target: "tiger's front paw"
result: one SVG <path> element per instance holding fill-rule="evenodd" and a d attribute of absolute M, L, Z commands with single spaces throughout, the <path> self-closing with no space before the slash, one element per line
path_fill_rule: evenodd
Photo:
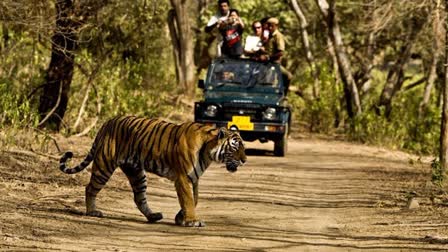
<path fill-rule="evenodd" d="M 188 227 L 204 227 L 206 226 L 204 221 L 200 220 L 192 220 L 194 221 L 189 221 L 185 222 L 183 226 Z"/>
<path fill-rule="evenodd" d="M 96 210 L 92 211 L 86 212 L 86 215 L 88 216 L 97 217 L 101 217 L 99 218 L 103 217 L 103 213 L 101 211 Z"/>
<path fill-rule="evenodd" d="M 206 226 L 204 221 L 201 220 L 197 220 L 185 221 L 185 214 L 183 210 L 180 210 L 177 214 L 175 218 L 175 221 L 176 225 L 187 227 L 204 227 Z"/>
<path fill-rule="evenodd" d="M 178 225 L 183 225 L 184 221 L 184 212 L 185 211 L 181 210 L 176 214 L 175 219 L 175 224 Z"/>

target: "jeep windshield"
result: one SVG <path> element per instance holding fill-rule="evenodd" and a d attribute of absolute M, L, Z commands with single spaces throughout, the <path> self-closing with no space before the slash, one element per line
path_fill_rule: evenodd
<path fill-rule="evenodd" d="M 211 69 L 209 69 L 208 82 L 208 90 L 218 89 L 223 90 L 254 89 L 253 92 L 259 91 L 266 92 L 280 92 L 279 70 L 277 65 L 272 63 L 264 63 L 247 60 L 234 60 L 224 59 L 215 61 L 215 63 L 211 65 Z"/>

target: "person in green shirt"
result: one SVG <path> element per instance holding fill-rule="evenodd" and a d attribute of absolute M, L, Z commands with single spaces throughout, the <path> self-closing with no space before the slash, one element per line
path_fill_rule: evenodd
<path fill-rule="evenodd" d="M 285 40 L 284 36 L 278 29 L 279 21 L 276 17 L 272 17 L 267 20 L 267 26 L 270 33 L 269 38 L 264 44 L 263 48 L 260 49 L 262 53 L 253 59 L 265 62 L 269 61 L 274 62 L 280 64 L 281 71 L 283 75 L 283 79 L 285 84 L 285 92 L 289 91 L 288 90 L 289 84 L 292 78 L 292 74 L 283 66 L 281 65 L 282 57 L 285 56 Z"/>

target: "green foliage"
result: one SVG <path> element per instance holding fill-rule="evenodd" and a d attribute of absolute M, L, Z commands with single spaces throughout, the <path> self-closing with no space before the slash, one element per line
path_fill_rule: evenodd
<path fill-rule="evenodd" d="M 281 31 L 287 39 L 287 67 L 295 75 L 291 85 L 303 92 L 302 98 L 290 91 L 289 99 L 293 109 L 293 123 L 313 132 L 325 133 L 344 132 L 352 140 L 425 154 L 436 154 L 440 130 L 440 106 L 435 93 L 422 118 L 418 118 L 419 104 L 422 98 L 423 86 L 399 93 L 394 97 L 391 117 L 386 118 L 380 107 L 379 114 L 375 107 L 385 83 L 390 63 L 396 61 L 409 30 L 409 19 L 416 16 L 426 17 L 431 15 L 419 15 L 428 3 L 421 4 L 417 1 L 411 1 L 404 6 L 401 1 L 380 1 L 375 4 L 365 1 L 338 1 L 336 11 L 338 20 L 349 55 L 353 75 L 362 72 L 368 65 L 368 34 L 374 34 L 372 62 L 374 69 L 370 81 L 373 88 L 362 95 L 363 113 L 353 121 L 347 121 L 344 92 L 332 65 L 332 59 L 328 52 L 327 32 L 314 0 L 299 1 L 308 22 L 307 29 L 314 58 L 320 70 L 320 99 L 314 99 L 311 90 L 314 81 L 307 63 L 301 39 L 300 24 L 286 1 L 260 0 L 232 0 L 232 6 L 238 9 L 246 25 L 244 36 L 249 34 L 252 21 L 271 16 L 279 17 Z M 74 131 L 84 130 L 98 115 L 100 122 L 116 114 L 133 114 L 162 117 L 177 109 L 174 101 L 179 92 L 177 88 L 171 42 L 167 25 L 167 12 L 171 7 L 169 1 L 122 1 L 112 0 L 103 6 L 98 13 L 81 26 L 79 36 L 79 47 L 75 54 L 75 69 L 71 86 L 68 108 L 64 117 L 64 123 L 71 133 L 86 94 L 88 98 L 80 126 Z M 12 21 L 3 22 L 0 29 L 0 127 L 23 128 L 34 128 L 38 121 L 36 113 L 39 102 L 40 87 L 45 81 L 45 74 L 51 55 L 50 39 L 54 25 L 54 3 L 44 0 L 35 9 L 31 3 L 21 8 L 13 3 L 15 9 L 8 14 Z M 420 63 L 407 65 L 405 77 L 413 76 L 404 85 L 422 77 L 433 54 L 431 25 L 427 25 L 414 45 L 412 53 L 421 58 Z M 204 14 L 197 17 L 195 10 L 196 5 L 191 4 L 192 19 L 200 20 L 194 32 L 202 30 L 209 17 L 217 11 L 215 2 L 211 2 Z M 19 14 L 16 21 L 12 18 L 15 13 Z M 87 93 L 89 84 L 92 89 Z"/>
<path fill-rule="evenodd" d="M 71 86 L 69 103 L 64 119 L 65 132 L 73 132 L 71 128 L 76 121 L 89 85 L 93 87 L 87 95 L 88 97 L 81 123 L 75 131 L 84 129 L 98 116 L 100 123 L 108 118 L 118 114 L 133 114 L 162 117 L 174 109 L 173 96 L 177 94 L 171 46 L 166 30 L 166 14 L 170 4 L 165 1 L 154 2 L 140 1 L 125 2 L 121 1 L 109 1 L 98 14 L 81 27 L 79 35 L 79 48 L 75 53 L 75 69 Z M 51 54 L 50 35 L 43 31 L 43 27 L 51 29 L 54 25 L 52 18 L 47 18 L 46 23 L 17 25 L 13 22 L 0 25 L 0 80 L 2 91 L 0 104 L 3 112 L 0 127 L 12 126 L 16 127 L 35 126 L 38 119 L 36 113 L 42 88 L 37 88 L 45 83 L 45 73 Z M 53 4 L 48 2 L 47 10 L 38 15 L 50 16 Z M 31 100 L 24 99 L 31 94 Z M 36 32 L 32 31 L 37 26 Z"/>
<path fill-rule="evenodd" d="M 304 96 L 308 98 L 301 103 L 293 102 L 295 117 L 307 126 L 306 126 L 311 132 L 326 133 L 332 133 L 335 129 L 341 117 L 340 113 L 342 113 L 340 107 L 341 103 L 342 89 L 341 84 L 336 82 L 329 68 L 325 63 L 320 66 L 320 95 L 318 99 L 311 99 L 312 95 L 312 86 L 314 81 L 311 75 L 309 68 L 294 78 L 293 85 L 296 85 L 299 90 L 302 90 Z M 299 98 L 293 98 L 294 101 Z"/>
<path fill-rule="evenodd" d="M 422 98 L 423 90 L 423 86 L 415 89 L 401 92 L 397 94 L 393 101 L 392 115 L 388 118 L 386 117 L 383 108 L 379 108 L 379 113 L 375 109 L 377 100 L 379 96 L 380 89 L 385 80 L 385 73 L 380 71 L 375 71 L 373 81 L 376 81 L 373 85 L 378 87 L 377 90 L 373 90 L 366 99 L 364 104 L 365 112 L 355 119 L 353 130 L 348 132 L 351 139 L 358 141 L 376 145 L 381 145 L 397 149 L 406 149 L 419 154 L 436 154 L 438 150 L 438 141 L 440 134 L 440 119 L 441 111 L 435 99 L 431 102 L 426 110 L 423 118 L 418 118 L 419 105 Z M 416 75 L 413 79 L 417 79 L 422 76 Z"/>
<path fill-rule="evenodd" d="M 378 116 L 375 111 L 371 110 L 365 112 L 356 118 L 353 123 L 353 131 L 349 131 L 349 135 L 352 140 L 358 141 L 366 143 L 387 146 L 391 148 L 398 148 L 403 147 L 404 141 L 408 133 L 406 127 L 401 127 L 402 122 L 395 120 L 388 120 L 384 115 L 383 109 Z"/>
<path fill-rule="evenodd" d="M 29 101 L 23 98 L 19 93 L 15 92 L 13 88 L 5 83 L 0 83 L 0 125 L 18 128 L 30 126 L 31 127 L 37 125 L 38 119 L 36 114 Z"/>
<path fill-rule="evenodd" d="M 418 118 L 419 104 L 422 98 L 423 86 L 398 93 L 394 99 L 391 117 L 387 118 L 384 113 L 384 108 L 379 108 L 379 113 L 375 108 L 383 86 L 386 80 L 387 72 L 378 70 L 373 71 L 372 82 L 373 89 L 363 96 L 363 113 L 351 121 L 347 121 L 343 96 L 342 84 L 335 81 L 330 68 L 323 64 L 320 67 L 321 90 L 319 99 L 310 99 L 313 80 L 309 71 L 304 71 L 295 77 L 295 83 L 303 92 L 303 96 L 308 97 L 305 101 L 293 94 L 290 95 L 290 100 L 294 109 L 294 118 L 296 122 L 312 132 L 331 134 L 335 132 L 344 132 L 348 138 L 354 141 L 396 149 L 404 149 L 420 154 L 436 154 L 438 150 L 438 141 L 440 134 L 441 111 L 435 98 L 432 99 L 422 118 Z M 405 83 L 410 83 L 422 77 L 417 74 Z"/>
<path fill-rule="evenodd" d="M 38 123 L 39 118 L 36 112 L 36 110 L 29 101 L 18 92 L 13 86 L 13 85 L 0 82 L 0 146 L 6 148 L 9 146 L 19 146 L 23 148 L 32 149 L 32 145 L 37 146 L 33 148 L 37 150 L 42 150 L 42 147 L 47 145 L 48 139 L 41 135 L 35 134 L 34 130 Z"/>
<path fill-rule="evenodd" d="M 176 87 L 171 83 L 165 83 L 163 79 L 158 82 L 152 83 L 148 83 L 144 75 L 147 64 L 136 64 L 127 62 L 114 69 L 115 71 L 110 74 L 106 74 L 99 76 L 99 83 L 103 83 L 99 92 L 99 96 L 104 98 L 105 109 L 103 115 L 108 116 L 120 114 L 136 114 L 148 116 L 159 116 L 164 114 L 168 111 L 167 96 Z M 129 78 L 121 78 L 126 75 Z"/>
<path fill-rule="evenodd" d="M 443 184 L 446 178 L 446 175 L 442 166 L 439 160 L 437 159 L 433 159 L 431 163 L 431 169 L 432 171 L 431 182 L 440 187 L 442 187 Z"/>
<path fill-rule="evenodd" d="M 176 90 L 175 82 L 175 78 L 172 72 L 162 70 L 157 64 L 166 65 L 163 61 L 147 62 L 136 62 L 132 60 L 120 61 L 114 58 L 110 58 L 102 62 L 101 71 L 98 72 L 91 81 L 94 88 L 89 94 L 86 111 L 87 117 L 99 116 L 103 121 L 115 115 L 132 114 L 153 117 L 162 117 L 172 111 L 174 106 L 172 100 L 174 95 L 173 90 Z M 72 86 L 73 94 L 69 102 L 68 110 L 64 120 L 71 126 L 76 119 L 86 92 L 86 84 L 91 76 L 86 76 L 80 72 L 75 72 Z M 78 58 L 79 62 L 84 65 L 89 73 L 94 71 L 96 64 L 88 64 L 92 56 L 87 53 L 86 57 Z M 83 129 L 89 123 L 87 119 L 84 123 L 80 125 Z M 101 110 L 98 115 L 98 102 L 101 106 Z"/>

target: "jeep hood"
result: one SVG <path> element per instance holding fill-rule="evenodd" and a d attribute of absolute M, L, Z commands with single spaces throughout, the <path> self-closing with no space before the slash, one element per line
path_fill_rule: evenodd
<path fill-rule="evenodd" d="M 204 97 L 206 102 L 215 103 L 255 103 L 269 105 L 279 105 L 282 99 L 283 95 L 274 93 L 247 93 L 241 92 L 227 91 L 225 92 L 206 92 Z"/>

